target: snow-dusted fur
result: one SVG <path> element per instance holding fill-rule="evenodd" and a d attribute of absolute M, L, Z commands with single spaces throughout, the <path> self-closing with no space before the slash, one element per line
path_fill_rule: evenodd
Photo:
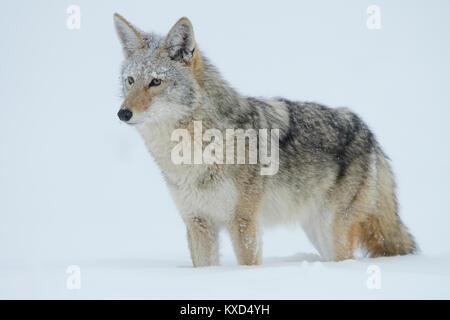
<path fill-rule="evenodd" d="M 116 14 L 114 18 L 116 29 L 122 44 L 125 57 L 121 72 L 124 99 L 119 115 L 122 120 L 136 127 L 161 169 L 176 204 L 186 224 L 190 251 L 194 267 L 219 264 L 218 232 L 223 228 L 229 231 L 239 263 L 251 265 L 261 263 L 261 228 L 266 225 L 285 224 L 299 224 L 322 256 L 326 259 L 337 260 L 352 258 L 354 250 L 362 248 L 371 256 L 406 254 L 414 252 L 415 243 L 398 216 L 393 177 L 386 158 L 372 133 L 359 117 L 345 108 L 333 109 L 314 103 L 289 101 L 284 99 L 264 99 L 241 96 L 225 82 L 197 47 L 191 23 L 187 18 L 180 19 L 165 37 L 150 33 L 144 33 Z M 171 157 L 172 150 L 178 142 L 170 140 L 174 129 L 184 128 L 193 132 L 193 121 L 202 121 L 204 129 L 215 128 L 223 132 L 228 128 L 253 129 L 279 129 L 279 171 L 273 175 L 260 175 L 261 164 L 234 165 L 230 164 L 173 164 Z"/>

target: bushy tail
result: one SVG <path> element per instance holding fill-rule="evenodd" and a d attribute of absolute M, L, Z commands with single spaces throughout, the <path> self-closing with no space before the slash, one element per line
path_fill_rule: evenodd
<path fill-rule="evenodd" d="M 411 254 L 417 252 L 417 247 L 415 241 L 404 225 L 397 216 L 395 217 L 388 217 L 384 215 L 374 215 L 367 215 L 367 220 L 362 225 L 364 238 L 360 240 L 365 246 L 368 252 L 371 257 L 390 256 Z"/>
<path fill-rule="evenodd" d="M 362 224 L 364 239 L 361 239 L 365 245 L 370 255 L 374 257 L 383 256 L 403 255 L 415 253 L 418 249 L 415 240 L 401 220 L 398 214 L 398 209 L 397 200 L 395 194 L 395 185 L 391 170 L 384 154 L 380 149 L 377 150 L 376 171 L 376 175 L 377 211 L 366 216 L 366 221 Z"/>

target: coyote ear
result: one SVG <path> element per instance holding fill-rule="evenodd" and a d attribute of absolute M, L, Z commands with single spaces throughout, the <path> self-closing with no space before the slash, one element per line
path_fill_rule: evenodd
<path fill-rule="evenodd" d="M 115 27 L 123 48 L 125 56 L 127 57 L 129 56 L 138 49 L 141 49 L 145 47 L 145 43 L 143 39 L 143 36 L 140 31 L 126 20 L 119 14 L 115 13 L 114 16 L 114 21 Z"/>
<path fill-rule="evenodd" d="M 194 53 L 195 47 L 195 42 L 193 28 L 191 23 L 187 17 L 183 17 L 172 27 L 167 36 L 165 40 L 165 46 L 171 59 L 180 61 L 189 62 L 192 58 Z"/>

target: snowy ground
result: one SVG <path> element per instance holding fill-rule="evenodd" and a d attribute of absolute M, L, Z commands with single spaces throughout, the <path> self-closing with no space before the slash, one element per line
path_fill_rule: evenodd
<path fill-rule="evenodd" d="M 381 30 L 369 30 L 366 25 L 368 7 L 375 3 L 371 0 L 321 1 L 213 1 L 202 0 L 158 2 L 133 0 L 91 1 L 18 0 L 2 3 L 1 35 L 0 110 L 0 298 L 295 298 L 450 298 L 450 168 L 449 127 L 450 109 L 450 43 L 448 39 L 450 1 L 376 1 L 381 11 Z M 183 15 L 193 22 L 197 44 L 240 93 L 256 96 L 282 96 L 290 99 L 314 101 L 333 106 L 347 106 L 359 114 L 373 130 L 392 162 L 397 181 L 401 217 L 415 237 L 423 253 L 417 256 L 325 263 L 318 261 L 315 252 L 300 230 L 279 228 L 265 232 L 264 240 L 264 265 L 257 267 L 237 267 L 229 241 L 225 235 L 222 240 L 222 267 L 191 269 L 184 228 L 157 167 L 135 131 L 119 121 L 116 115 L 121 103 L 118 78 L 122 52 L 114 30 L 112 16 L 118 11 L 141 29 L 164 33 Z M 68 4 L 78 5 L 81 10 L 81 29 L 69 30 L 66 26 Z M 81 289 L 68 291 L 66 270 L 69 265 L 80 266 Z M 366 283 L 371 275 L 366 270 L 371 265 L 379 266 L 381 288 L 369 290 Z"/>
<path fill-rule="evenodd" d="M 31 277 L 27 271 L 16 267 L 1 268 L 0 282 L 1 286 L 0 298 L 117 299 L 356 299 L 450 299 L 450 255 L 425 255 L 389 258 L 350 260 L 342 262 L 320 262 L 315 254 L 297 254 L 292 256 L 267 258 L 262 266 L 254 267 L 236 266 L 227 259 L 223 266 L 197 269 L 191 267 L 189 259 L 153 257 L 125 258 L 79 261 L 81 273 L 80 289 L 69 290 L 66 285 L 67 276 L 63 273 L 69 264 L 57 263 L 50 263 L 35 268 Z M 374 280 L 375 275 L 374 270 L 380 277 Z"/>
<path fill-rule="evenodd" d="M 450 299 L 450 254 L 422 254 L 411 256 L 371 259 L 363 258 L 338 262 L 322 262 L 300 230 L 292 228 L 277 228 L 266 231 L 264 238 L 264 265 L 253 267 L 237 266 L 228 236 L 221 234 L 222 265 L 217 267 L 193 268 L 188 253 L 183 224 L 174 216 L 171 220 L 172 228 L 168 229 L 163 226 L 135 228 L 136 236 L 121 240 L 125 245 L 114 248 L 98 241 L 91 242 L 91 247 L 79 239 L 83 250 L 72 252 L 41 252 L 22 262 L 4 262 L 0 264 L 0 298 L 21 298 L 108 299 L 112 298 L 135 299 Z M 72 282 L 67 286 L 68 279 L 73 279 L 66 269 L 72 265 L 78 266 L 80 271 L 80 289 L 69 289 Z M 147 239 L 148 243 L 139 243 L 137 239 Z M 97 245 L 103 246 L 103 250 L 97 249 Z M 146 235 L 142 229 L 150 230 Z M 140 252 L 136 248 L 147 248 Z M 48 244 L 56 251 L 55 245 Z"/>

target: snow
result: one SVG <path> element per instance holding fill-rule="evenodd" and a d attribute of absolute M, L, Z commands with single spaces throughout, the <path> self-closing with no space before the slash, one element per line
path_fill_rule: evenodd
<path fill-rule="evenodd" d="M 32 278 L 24 277 L 25 272 L 12 267 L 1 269 L 0 279 L 2 286 L 0 298 L 28 298 L 103 299 L 342 299 L 450 299 L 450 254 L 442 255 L 425 255 L 370 259 L 350 260 L 339 262 L 321 262 L 317 255 L 300 253 L 292 256 L 267 258 L 262 266 L 249 267 L 236 265 L 228 258 L 221 267 L 192 268 L 189 259 L 178 257 L 129 257 L 79 260 L 81 275 L 81 287 L 77 290 L 66 289 L 65 265 L 60 263 L 52 263 L 35 270 Z M 373 269 L 380 271 L 379 288 L 374 288 L 367 284 Z"/>
<path fill-rule="evenodd" d="M 257 17 L 253 2 L 174 1 L 153 3 L 138 1 L 71 1 L 81 8 L 81 30 L 68 30 L 66 24 L 68 2 L 60 1 L 22 1 L 6 1 L 2 6 L 3 17 L 0 21 L 1 42 L 9 44 L 1 50 L 0 95 L 2 102 L 0 109 L 0 298 L 210 298 L 256 299 L 339 298 L 383 299 L 402 298 L 450 298 L 450 191 L 449 140 L 450 96 L 450 42 L 441 40 L 448 37 L 450 2 L 379 1 L 382 22 L 380 30 L 367 30 L 366 23 L 368 1 L 353 0 L 343 5 L 331 0 L 317 2 L 259 1 Z M 320 262 L 315 251 L 299 228 L 280 228 L 264 231 L 263 265 L 255 267 L 237 267 L 228 236 L 222 235 L 222 266 L 194 270 L 191 266 L 184 227 L 157 166 L 150 156 L 137 132 L 119 121 L 116 114 L 121 104 L 119 74 L 122 52 L 113 24 L 113 12 L 118 12 L 142 30 L 164 33 L 183 15 L 192 21 L 200 48 L 239 92 L 255 96 L 281 96 L 292 99 L 316 101 L 333 106 L 346 106 L 355 111 L 370 125 L 392 162 L 397 179 L 401 218 L 416 238 L 422 253 L 414 256 L 330 262 Z M 80 266 L 81 289 L 68 290 L 68 266 Z M 372 278 L 367 269 L 380 271 L 380 289 L 369 289 L 366 284 Z"/>

